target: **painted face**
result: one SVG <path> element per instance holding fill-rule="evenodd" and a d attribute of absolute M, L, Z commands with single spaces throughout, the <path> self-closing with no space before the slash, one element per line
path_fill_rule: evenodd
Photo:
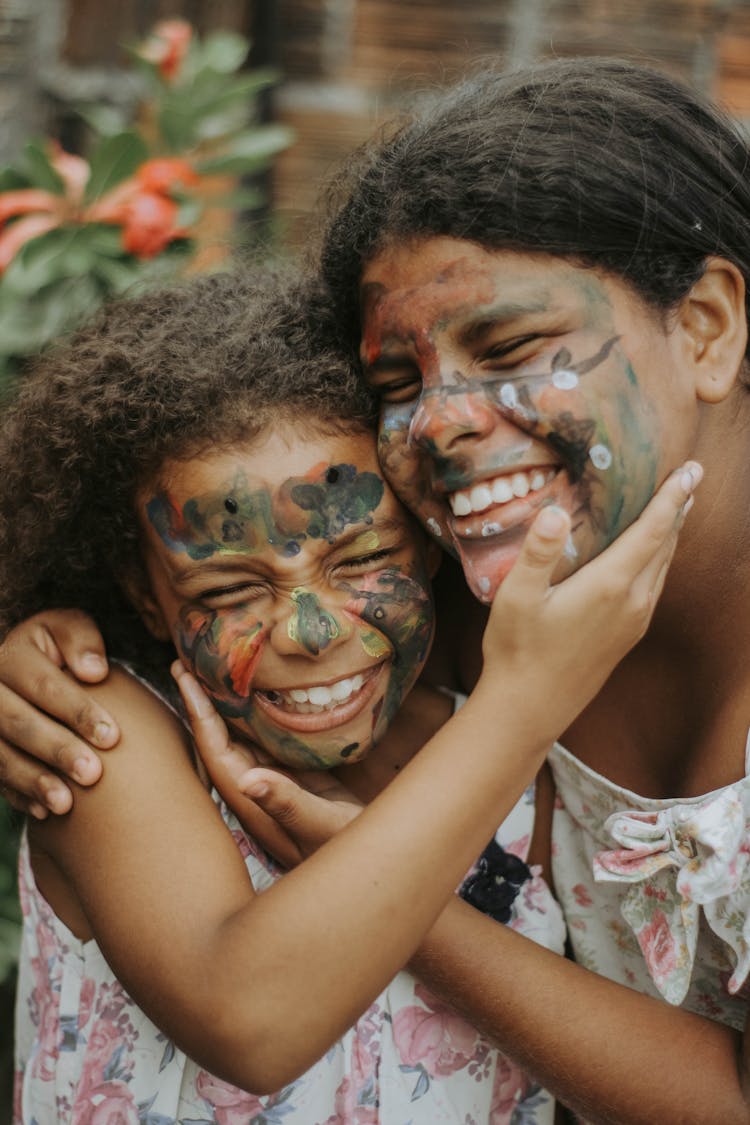
<path fill-rule="evenodd" d="M 379 455 L 385 474 L 401 499 L 444 546 L 458 554 L 473 593 L 489 602 L 514 562 L 527 529 L 541 505 L 555 503 L 572 514 L 572 534 L 557 579 L 591 559 L 637 517 L 663 478 L 690 452 L 696 424 L 695 388 L 681 375 L 671 332 L 622 282 L 551 256 L 489 251 L 466 241 L 437 237 L 386 249 L 368 264 L 363 276 L 363 361 L 370 380 L 381 396 Z"/>
<path fill-rule="evenodd" d="M 433 635 L 433 612 L 426 563 L 427 543 L 381 477 L 372 436 L 303 436 L 283 426 L 261 442 L 189 463 L 174 463 L 162 469 L 161 483 L 140 497 L 139 512 L 144 532 L 144 556 L 155 600 L 181 655 L 230 724 L 290 767 L 326 768 L 361 759 L 384 732 L 423 667 Z"/>

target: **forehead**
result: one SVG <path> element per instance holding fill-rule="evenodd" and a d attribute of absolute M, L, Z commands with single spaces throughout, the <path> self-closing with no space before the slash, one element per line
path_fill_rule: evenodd
<path fill-rule="evenodd" d="M 361 293 L 363 317 L 367 324 L 394 327 L 415 317 L 439 327 L 443 323 L 460 324 L 465 321 L 469 329 L 476 320 L 511 321 L 522 317 L 584 302 L 604 307 L 609 304 L 606 281 L 596 269 L 578 266 L 566 259 L 548 255 L 489 249 L 466 240 L 444 237 L 433 237 L 386 247 L 369 261 L 363 271 Z"/>
<path fill-rule="evenodd" d="M 319 422 L 301 417 L 293 424 L 285 423 L 258 438 L 188 460 L 167 462 L 162 468 L 154 485 L 142 492 L 153 491 L 155 486 L 168 489 L 171 495 L 189 497 L 223 488 L 240 474 L 249 484 L 273 492 L 291 478 L 304 476 L 324 464 L 351 463 L 360 471 L 378 471 L 375 433 L 354 429 L 348 433 L 324 433 Z"/>

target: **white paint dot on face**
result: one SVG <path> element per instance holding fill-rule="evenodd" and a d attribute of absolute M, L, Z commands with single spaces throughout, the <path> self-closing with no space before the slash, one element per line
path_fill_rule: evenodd
<path fill-rule="evenodd" d="M 566 369 L 562 369 L 554 372 L 552 376 L 552 383 L 557 389 L 564 390 L 570 390 L 575 388 L 578 384 L 578 375 L 574 372 Z"/>
<path fill-rule="evenodd" d="M 577 560 L 578 556 L 578 552 L 573 542 L 572 536 L 569 534 L 565 545 L 564 552 L 565 557 L 571 560 Z"/>
<path fill-rule="evenodd" d="M 501 528 L 499 524 L 494 522 L 487 522 L 482 525 L 481 534 L 483 537 L 487 537 L 498 534 L 500 532 Z"/>
<path fill-rule="evenodd" d="M 437 538 L 442 538 L 442 531 L 438 522 L 434 517 L 429 517 L 426 522 L 426 525 L 430 532 Z"/>
<path fill-rule="evenodd" d="M 589 452 L 589 456 L 592 462 L 597 469 L 604 470 L 608 469 L 612 463 L 612 455 L 610 450 L 605 446 L 601 444 L 595 444 Z"/>
<path fill-rule="evenodd" d="M 490 589 L 490 580 L 487 576 L 483 576 L 479 578 L 479 587 L 482 593 L 488 593 Z"/>
<path fill-rule="evenodd" d="M 516 388 L 510 383 L 505 383 L 500 388 L 499 394 L 500 402 L 505 406 L 509 408 L 516 408 L 518 401 Z"/>

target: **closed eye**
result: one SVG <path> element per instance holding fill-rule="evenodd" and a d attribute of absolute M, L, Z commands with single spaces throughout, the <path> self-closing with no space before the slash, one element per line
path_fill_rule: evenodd
<path fill-rule="evenodd" d="M 339 564 L 339 568 L 354 569 L 370 567 L 380 562 L 391 557 L 395 552 L 394 548 L 389 548 L 376 551 L 350 559 L 342 560 Z"/>
<path fill-rule="evenodd" d="M 530 334 L 525 336 L 501 343 L 486 350 L 482 356 L 482 360 L 492 363 L 512 356 L 515 363 L 530 356 L 541 337 L 535 334 Z"/>
<path fill-rule="evenodd" d="M 265 590 L 264 586 L 258 583 L 243 582 L 228 586 L 214 588 L 204 591 L 200 594 L 200 600 L 214 608 L 246 601 L 261 596 Z"/>

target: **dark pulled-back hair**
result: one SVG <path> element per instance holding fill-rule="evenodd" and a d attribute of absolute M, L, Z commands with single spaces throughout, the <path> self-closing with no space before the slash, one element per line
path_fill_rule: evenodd
<path fill-rule="evenodd" d="M 359 338 L 357 291 L 363 266 L 389 242 L 438 235 L 472 240 L 486 248 L 550 253 L 613 272 L 629 283 L 656 309 L 672 308 L 699 277 L 707 255 L 723 255 L 750 277 L 750 153 L 736 125 L 684 86 L 664 74 L 618 60 L 572 59 L 537 65 L 514 72 L 485 72 L 440 95 L 412 120 L 364 150 L 333 185 L 334 211 L 323 242 L 322 267 L 349 333 L 348 346 L 355 348 Z"/>
<path fill-rule="evenodd" d="M 265 273 L 222 273 L 113 303 L 71 339 L 48 352 L 25 380 L 15 402 L 6 407 L 0 433 L 0 626 L 3 630 L 39 609 L 74 605 L 93 613 L 115 655 L 158 664 L 168 653 L 151 641 L 119 588 L 117 578 L 141 566 L 135 500 L 138 490 L 155 478 L 163 464 L 253 439 L 280 421 L 309 423 L 331 434 L 372 425 L 372 401 L 338 346 L 329 300 L 317 281 Z"/>

